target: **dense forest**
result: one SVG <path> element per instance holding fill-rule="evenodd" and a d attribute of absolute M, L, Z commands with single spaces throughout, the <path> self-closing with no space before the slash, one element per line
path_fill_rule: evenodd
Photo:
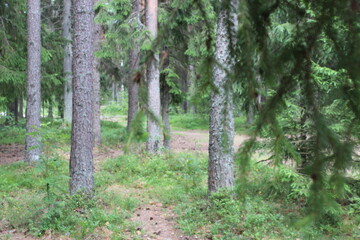
<path fill-rule="evenodd" d="M 0 0 L 0 239 L 144 239 L 203 240 L 268 239 L 360 239 L 360 0 L 266 0 L 164 0 Z"/>

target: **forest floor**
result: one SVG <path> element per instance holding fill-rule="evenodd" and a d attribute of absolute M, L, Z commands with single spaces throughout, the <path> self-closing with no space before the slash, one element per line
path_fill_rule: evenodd
<path fill-rule="evenodd" d="M 177 229 L 175 221 L 176 217 L 171 206 L 165 206 L 159 200 L 146 197 L 145 189 L 131 189 L 117 185 L 111 185 L 107 190 L 118 194 L 125 195 L 131 194 L 131 196 L 138 198 L 140 205 L 135 211 L 131 220 L 137 224 L 137 233 L 141 239 L 150 240 L 192 240 L 201 239 L 196 236 L 189 237 L 184 235 L 181 231 Z M 176 130 L 171 133 L 172 137 L 171 144 L 171 151 L 178 152 L 195 152 L 203 154 L 207 154 L 209 137 L 208 131 L 202 130 Z M 24 155 L 24 146 L 17 144 L 10 144 L 6 145 L 0 145 L 0 164 L 7 164 L 23 160 Z M 95 149 L 94 154 L 95 172 L 99 168 L 100 163 L 108 159 L 115 158 L 123 154 L 122 149 L 106 146 Z M 0 239 L 9 239 L 28 240 L 37 239 L 19 232 L 14 229 L 8 229 L 0 233 Z M 249 137 L 245 135 L 236 135 L 234 141 L 234 146 L 237 150 L 241 144 Z M 102 228 L 102 239 L 110 239 L 112 232 Z M 66 237 L 54 236 L 46 234 L 40 239 L 70 239 Z M 69 159 L 69 152 L 62 152 L 61 154 L 65 159 Z M 97 238 L 86 238 L 89 239 L 99 239 Z M 111 120 L 116 121 L 116 119 Z"/>

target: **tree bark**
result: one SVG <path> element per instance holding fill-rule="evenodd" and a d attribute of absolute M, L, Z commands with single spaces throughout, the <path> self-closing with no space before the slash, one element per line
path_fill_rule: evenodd
<path fill-rule="evenodd" d="M 134 48 L 130 50 L 130 65 L 131 77 L 129 78 L 128 85 L 128 114 L 127 129 L 129 130 L 138 110 L 138 97 L 140 74 L 137 72 L 139 67 L 139 61 L 140 47 L 135 44 Z M 139 5 L 138 4 L 139 0 L 135 0 L 134 5 Z M 135 6 L 134 6 L 133 11 L 134 13 L 139 11 L 140 10 L 136 10 Z"/>
<path fill-rule="evenodd" d="M 14 121 L 16 125 L 18 122 L 18 100 L 15 96 L 12 101 L 8 103 L 8 116 L 10 116 L 10 118 L 7 118 L 6 121 L 6 125 L 9 125 L 14 123 Z"/>
<path fill-rule="evenodd" d="M 35 162 L 40 160 L 41 148 L 40 135 L 39 131 L 40 127 L 41 105 L 41 36 L 40 38 L 41 30 L 41 19 L 40 0 L 28 0 L 27 19 L 28 36 L 27 45 L 27 50 L 28 54 L 27 59 L 27 72 L 26 93 L 27 97 L 26 114 L 26 128 L 25 159 L 26 162 Z"/>
<path fill-rule="evenodd" d="M 161 100 L 162 106 L 162 120 L 163 118 L 165 132 L 164 133 L 164 138 L 163 145 L 164 143 L 164 148 L 169 149 L 170 149 L 170 140 L 171 142 L 170 134 L 171 128 L 170 130 L 169 114 L 170 94 L 170 88 L 166 82 L 165 81 L 162 89 L 163 91 L 161 96 L 162 102 Z"/>
<path fill-rule="evenodd" d="M 19 104 L 18 108 L 19 106 L 18 114 L 20 119 L 22 119 L 24 117 L 23 108 L 24 107 L 23 104 L 23 94 L 21 90 L 18 100 L 18 106 Z"/>
<path fill-rule="evenodd" d="M 148 117 L 147 126 L 147 130 L 149 135 L 146 146 L 147 151 L 151 153 L 156 153 L 160 151 L 162 141 L 161 140 L 162 135 L 160 126 L 161 124 L 161 105 L 160 96 L 159 63 L 159 55 L 155 49 L 153 54 L 148 61 L 146 74 L 148 87 L 148 109 L 150 113 Z M 147 27 L 151 34 L 152 39 L 156 39 L 158 30 L 158 21 L 157 17 L 158 13 L 158 0 L 146 0 L 146 23 Z"/>
<path fill-rule="evenodd" d="M 188 75 L 189 81 L 188 79 L 189 85 L 189 89 L 188 94 L 189 102 L 188 100 L 189 106 L 189 111 L 191 114 L 195 114 L 196 111 L 195 108 L 194 104 L 191 101 L 195 94 L 195 78 L 196 80 L 195 68 L 193 64 L 191 62 L 189 65 L 188 71 Z"/>
<path fill-rule="evenodd" d="M 233 189 L 234 185 L 234 149 L 233 145 L 234 133 L 233 100 L 233 91 L 231 81 L 225 70 L 222 68 L 226 68 L 231 73 L 233 69 L 233 61 L 230 55 L 230 34 L 228 28 L 227 22 L 230 16 L 235 28 L 230 31 L 236 31 L 237 27 L 237 17 L 235 13 L 231 14 L 224 9 L 220 11 L 218 18 L 216 33 L 216 44 L 215 57 L 217 61 L 222 67 L 214 65 L 213 76 L 214 85 L 217 89 L 212 91 L 211 97 L 210 124 L 209 155 L 208 182 L 209 194 L 216 192 L 222 189 Z"/>
<path fill-rule="evenodd" d="M 100 109 L 100 59 L 96 57 L 94 59 L 94 79 L 93 77 L 94 83 L 94 136 L 94 142 L 95 146 L 97 146 L 101 145 L 101 130 Z M 100 50 L 103 31 L 102 26 L 99 24 L 95 24 L 94 43 L 94 50 L 95 52 Z M 94 4 L 95 4 L 99 1 L 98 0 L 94 0 Z"/>
<path fill-rule="evenodd" d="M 64 7 L 63 26 L 63 36 L 65 40 L 64 53 L 64 58 L 63 67 L 65 83 L 64 84 L 64 117 L 65 121 L 71 123 L 72 119 L 72 65 L 71 67 L 72 61 L 72 46 L 71 23 L 71 0 L 63 0 Z"/>
<path fill-rule="evenodd" d="M 249 106 L 248 104 L 247 119 L 247 124 L 253 124 L 254 120 L 254 107 L 252 102 L 250 100 Z"/>
<path fill-rule="evenodd" d="M 73 104 L 72 127 L 71 149 L 70 162 L 70 194 L 81 193 L 92 194 L 94 189 L 93 164 L 93 149 L 94 141 L 93 137 L 94 101 L 93 75 L 94 49 L 93 41 L 94 37 L 94 17 L 93 0 L 73 0 L 74 22 L 74 30 L 73 59 L 72 64 L 73 80 L 72 84 L 73 88 Z"/>

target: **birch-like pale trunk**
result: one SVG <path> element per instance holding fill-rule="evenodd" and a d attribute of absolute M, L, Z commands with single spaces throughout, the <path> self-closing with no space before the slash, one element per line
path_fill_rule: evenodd
<path fill-rule="evenodd" d="M 71 0 L 63 0 L 64 7 L 63 20 L 63 36 L 65 40 L 64 51 L 63 69 L 65 82 L 64 87 L 64 120 L 71 123 L 72 119 L 72 46 L 71 23 Z"/>
<path fill-rule="evenodd" d="M 41 149 L 40 134 L 39 132 L 40 128 L 41 104 L 41 27 L 41 19 L 40 0 L 28 0 L 27 17 L 27 37 L 28 35 L 27 44 L 27 70 L 26 93 L 27 97 L 26 112 L 26 126 L 25 161 L 28 162 L 35 162 L 40 160 Z"/>
<path fill-rule="evenodd" d="M 234 186 L 234 150 L 233 141 L 234 137 L 233 92 L 231 81 L 225 70 L 226 69 L 231 73 L 233 70 L 233 60 L 230 54 L 230 42 L 235 43 L 229 40 L 231 36 L 237 29 L 237 17 L 235 13 L 230 14 L 230 10 L 226 10 L 222 9 L 218 16 L 216 34 L 216 42 L 215 59 L 221 66 L 215 65 L 213 72 L 213 82 L 216 89 L 212 91 L 211 97 L 210 120 L 209 158 L 208 177 L 208 186 L 209 194 L 216 192 L 222 189 L 227 189 L 232 190 Z M 234 25 L 230 31 L 234 31 L 231 35 L 228 30 L 228 23 L 230 17 Z"/>
<path fill-rule="evenodd" d="M 159 152 L 162 144 L 161 121 L 161 109 L 160 90 L 160 86 L 159 59 L 159 55 L 155 50 L 153 54 L 148 61 L 146 75 L 148 87 L 147 86 L 148 98 L 148 109 L 150 112 L 147 123 L 148 139 L 146 145 L 147 151 L 151 153 L 155 153 Z M 151 34 L 152 39 L 156 39 L 158 31 L 158 0 L 146 0 L 146 25 L 148 29 Z"/>
<path fill-rule="evenodd" d="M 73 88 L 73 105 L 72 128 L 70 164 L 70 194 L 83 193 L 92 194 L 94 189 L 93 164 L 93 152 L 94 140 L 93 133 L 94 103 L 93 74 L 94 52 L 94 46 L 93 42 L 94 36 L 94 17 L 93 0 L 73 0 L 74 26 L 73 60 L 72 64 L 73 80 L 72 84 Z"/>

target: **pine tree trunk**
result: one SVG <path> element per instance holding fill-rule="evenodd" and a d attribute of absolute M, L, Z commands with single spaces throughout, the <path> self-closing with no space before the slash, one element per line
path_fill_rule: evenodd
<path fill-rule="evenodd" d="M 138 96 L 140 79 L 140 75 L 138 72 L 139 68 L 140 48 L 137 42 L 135 42 L 133 49 L 131 49 L 129 54 L 130 56 L 130 68 L 131 76 L 128 81 L 128 114 L 127 129 L 129 130 L 138 110 Z M 136 0 L 133 2 L 132 15 L 134 16 L 135 20 L 140 22 L 140 0 Z M 134 31 L 133 28 L 132 31 Z"/>
<path fill-rule="evenodd" d="M 195 93 L 195 80 L 196 78 L 195 73 L 195 69 L 193 64 L 191 62 L 189 65 L 188 71 L 188 75 L 189 81 L 188 79 L 189 84 L 189 88 L 188 94 L 190 99 L 189 102 L 189 111 L 191 114 L 195 114 L 195 106 L 191 103 L 191 99 L 194 97 Z"/>
<path fill-rule="evenodd" d="M 212 91 L 211 98 L 210 121 L 209 157 L 208 182 L 209 194 L 219 191 L 221 189 L 232 189 L 234 186 L 234 146 L 233 148 L 234 130 L 233 103 L 233 92 L 231 82 L 224 69 L 221 68 L 215 64 L 214 68 L 213 75 L 214 86 L 218 89 Z M 230 36 L 227 23 L 229 17 L 232 17 L 232 21 L 235 26 L 232 30 L 236 30 L 237 26 L 237 18 L 235 14 L 229 15 L 228 11 L 222 10 L 219 14 L 217 23 L 216 38 L 216 43 L 215 58 L 222 66 L 227 68 L 231 73 L 233 65 L 230 54 Z"/>
<path fill-rule="evenodd" d="M 162 102 L 161 100 L 162 106 L 162 117 L 164 125 L 165 132 L 164 133 L 164 148 L 169 149 L 170 149 L 170 140 L 171 142 L 170 133 L 171 129 L 170 128 L 169 115 L 170 95 L 170 88 L 167 84 L 166 81 L 163 86 L 163 91 L 161 96 Z"/>
<path fill-rule="evenodd" d="M 19 106 L 18 114 L 20 119 L 22 119 L 24 117 L 23 108 L 24 107 L 23 104 L 23 94 L 21 91 L 18 99 L 18 106 L 19 104 L 18 108 Z"/>
<path fill-rule="evenodd" d="M 27 45 L 27 50 L 28 54 L 27 59 L 27 72 L 26 93 L 27 97 L 26 114 L 26 128 L 25 159 L 26 162 L 35 162 L 40 160 L 41 149 L 40 134 L 39 131 L 40 127 L 41 105 L 41 39 L 40 35 L 41 29 L 41 19 L 40 0 L 28 0 L 27 19 L 28 36 Z M 39 133 L 39 134 L 34 134 L 34 132 Z"/>
<path fill-rule="evenodd" d="M 63 67 L 65 83 L 64 84 L 64 117 L 65 121 L 71 123 L 72 119 L 72 62 L 72 45 L 71 40 L 72 42 L 71 29 L 71 0 L 63 0 L 64 7 L 63 26 L 63 36 L 65 40 L 64 53 L 64 58 Z"/>
<path fill-rule="evenodd" d="M 94 83 L 94 136 L 94 142 L 95 146 L 97 146 L 101 145 L 101 130 L 100 109 L 100 70 L 99 72 L 100 66 L 100 59 L 96 57 L 94 59 L 94 79 L 93 77 Z M 95 52 L 100 50 L 103 31 L 102 26 L 99 24 L 95 24 L 94 43 L 94 50 Z M 94 4 L 95 4 L 99 1 L 98 0 L 94 0 Z"/>
<path fill-rule="evenodd" d="M 73 0 L 74 22 L 73 65 L 73 105 L 72 130 L 70 164 L 70 194 L 83 193 L 92 194 L 94 189 L 93 166 L 93 148 L 94 142 L 93 135 L 94 103 L 93 72 L 94 50 L 93 40 L 94 36 L 94 19 L 93 0 Z"/>
<path fill-rule="evenodd" d="M 139 61 L 140 47 L 135 44 L 134 48 L 130 50 L 130 67 L 131 77 L 129 78 L 128 85 L 128 114 L 127 129 L 130 130 L 131 125 L 133 121 L 138 110 L 138 94 L 139 88 L 140 74 L 137 73 L 139 66 Z M 140 17 L 139 14 L 139 0 L 136 0 L 134 3 L 133 10 L 133 14 L 136 14 L 138 19 Z"/>
<path fill-rule="evenodd" d="M 146 75 L 148 87 L 148 108 L 151 114 L 148 116 L 147 129 L 149 135 L 146 146 L 147 151 L 151 153 L 156 153 L 160 151 L 162 141 L 161 140 L 162 135 L 160 126 L 161 124 L 161 104 L 160 97 L 159 64 L 159 55 L 155 50 L 153 54 L 148 61 Z M 158 27 L 158 21 L 157 17 L 158 11 L 158 0 L 147 0 L 146 9 L 146 23 L 147 27 L 150 32 L 153 39 L 156 39 L 157 35 Z"/>
<path fill-rule="evenodd" d="M 247 124 L 253 124 L 254 120 L 254 107 L 251 101 L 248 106 L 247 117 Z"/>
<path fill-rule="evenodd" d="M 49 101 L 48 115 L 47 118 L 51 118 L 52 120 L 53 116 L 53 105 L 52 101 Z"/>
<path fill-rule="evenodd" d="M 8 111 L 10 118 L 7 118 L 6 121 L 6 125 L 9 125 L 14 123 L 14 121 L 16 125 L 18 122 L 18 102 L 17 98 L 15 98 L 9 103 L 8 104 Z"/>

